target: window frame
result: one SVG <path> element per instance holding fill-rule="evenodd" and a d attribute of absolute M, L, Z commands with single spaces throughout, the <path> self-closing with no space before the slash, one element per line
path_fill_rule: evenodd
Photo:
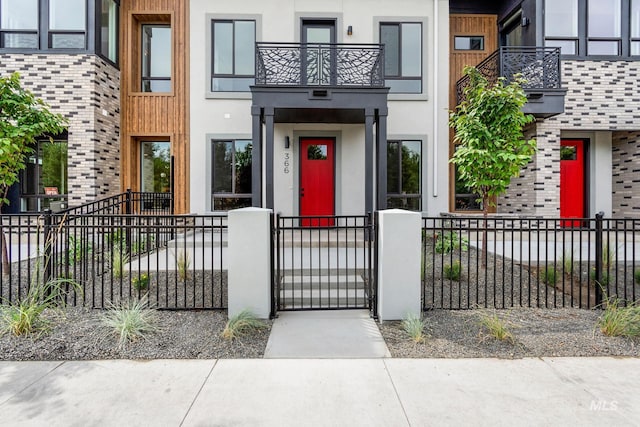
<path fill-rule="evenodd" d="M 120 11 L 120 0 L 107 0 L 112 2 L 116 5 L 115 24 L 116 28 L 115 35 L 115 61 L 109 58 L 108 54 L 102 51 L 102 12 L 102 0 L 97 5 L 101 7 L 96 7 L 95 14 L 95 29 L 96 37 L 95 48 L 96 52 L 100 57 L 116 67 L 119 67 L 120 57 L 120 30 L 121 26 Z"/>
<path fill-rule="evenodd" d="M 140 22 L 138 26 L 139 42 L 140 54 L 138 60 L 139 64 L 138 67 L 139 71 L 137 81 L 139 84 L 137 92 L 144 94 L 149 94 L 153 95 L 162 94 L 172 94 L 174 89 L 173 74 L 174 76 L 174 52 L 173 54 L 174 36 L 173 27 L 171 23 L 161 22 Z M 170 75 L 158 77 L 146 76 L 144 74 L 144 46 L 145 40 L 144 31 L 144 27 L 169 28 L 170 32 L 170 44 L 169 48 L 170 60 Z M 144 90 L 144 82 L 152 82 L 155 81 L 168 81 L 170 85 L 169 91 L 148 91 Z M 151 61 L 151 53 L 149 57 Z M 149 72 L 151 72 L 151 68 L 149 68 Z"/>
<path fill-rule="evenodd" d="M 15 51 L 23 51 L 31 52 L 36 51 L 40 49 L 40 44 L 41 22 L 40 18 L 41 8 L 41 0 L 36 0 L 36 5 L 38 13 L 38 22 L 36 25 L 36 29 L 5 29 L 0 26 L 0 50 Z M 4 34 L 36 34 L 37 47 L 32 48 L 20 47 L 4 47 Z M 2 2 L 7 0 L 0 0 L 0 24 L 1 26 L 2 10 Z"/>
<path fill-rule="evenodd" d="M 406 19 L 380 19 L 378 22 L 378 39 L 380 44 L 382 44 L 382 26 L 398 26 L 398 62 L 397 66 L 398 70 L 398 75 L 387 75 L 385 70 L 385 81 L 417 81 L 421 84 L 419 91 L 396 91 L 391 87 L 389 93 L 399 95 L 420 95 L 425 93 L 425 86 L 424 82 L 425 66 L 424 62 L 426 54 L 424 49 L 425 43 L 425 24 L 422 20 Z M 407 76 L 403 75 L 402 64 L 402 49 L 403 31 L 402 24 L 415 24 L 420 26 L 420 76 Z M 385 45 L 385 58 L 387 58 L 387 48 Z M 386 87 L 390 85 L 385 83 Z"/>
<path fill-rule="evenodd" d="M 49 0 L 47 3 L 48 8 L 47 11 L 47 20 L 46 24 L 47 30 L 47 46 L 49 50 L 87 51 L 88 41 L 88 29 L 90 24 L 88 3 L 92 2 L 84 0 L 83 1 L 85 7 L 84 14 L 84 30 L 54 29 L 51 28 L 50 18 L 52 5 Z M 83 47 L 73 48 L 61 48 L 53 47 L 53 37 L 56 35 L 79 35 L 83 35 L 84 41 Z"/>
<path fill-rule="evenodd" d="M 241 22 L 253 22 L 254 53 L 257 36 L 257 23 L 255 19 L 211 19 L 211 30 L 210 79 L 209 91 L 217 93 L 238 92 L 250 92 L 250 89 L 246 90 L 225 91 L 221 90 L 214 90 L 213 83 L 213 78 L 232 79 L 255 79 L 256 70 L 255 57 L 255 52 L 254 55 L 254 65 L 252 74 L 240 74 L 236 72 L 236 51 L 235 47 L 236 31 L 236 23 Z M 222 73 L 216 74 L 214 65 L 215 55 L 215 27 L 216 23 L 230 23 L 232 26 L 232 53 L 231 63 L 232 73 Z"/>
<path fill-rule="evenodd" d="M 231 192 L 215 192 L 215 167 L 216 163 L 215 158 L 216 154 L 215 143 L 232 143 L 232 168 L 235 172 L 236 164 L 236 153 L 237 149 L 236 144 L 239 142 L 248 143 L 252 147 L 254 141 L 250 138 L 223 138 L 213 137 L 209 139 L 210 155 L 208 156 L 211 163 L 209 184 L 210 188 L 209 194 L 210 198 L 209 200 L 212 211 L 216 211 L 216 199 L 247 199 L 247 206 L 251 206 L 253 199 L 253 191 L 246 193 L 240 193 L 236 192 L 236 174 L 232 172 L 231 185 Z M 251 155 L 251 165 L 253 164 L 252 148 L 248 148 Z M 252 174 L 252 165 L 249 170 Z M 253 182 L 253 175 L 250 180 Z M 219 209 L 217 211 L 223 211 Z"/>
<path fill-rule="evenodd" d="M 387 140 L 387 177 L 386 190 L 387 206 L 389 206 L 391 199 L 418 199 L 418 207 L 415 211 L 419 212 L 422 211 L 423 199 L 422 195 L 424 190 L 423 187 L 423 181 L 424 147 L 424 140 L 417 138 L 393 138 Z M 417 193 L 403 193 L 402 191 L 404 184 L 402 177 L 403 173 L 402 164 L 402 147 L 405 142 L 419 143 L 420 149 L 420 159 L 418 167 L 419 178 L 418 176 L 419 192 Z M 398 185 L 397 192 L 389 191 L 389 148 L 393 143 L 398 145 L 397 163 L 398 177 Z M 414 210 L 404 206 L 403 209 Z"/>

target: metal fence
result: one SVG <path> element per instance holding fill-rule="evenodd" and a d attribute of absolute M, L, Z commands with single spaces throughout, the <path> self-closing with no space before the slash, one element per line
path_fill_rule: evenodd
<path fill-rule="evenodd" d="M 640 296 L 640 266 L 637 260 L 640 250 L 640 220 L 624 219 L 604 219 L 599 215 L 591 219 L 559 219 L 490 217 L 485 222 L 480 216 L 423 218 L 422 239 L 422 289 L 423 308 L 464 309 L 479 307 L 501 308 L 516 307 L 542 307 L 546 308 L 567 307 L 593 308 L 598 306 L 607 298 L 617 298 L 624 302 L 637 301 Z"/>
<path fill-rule="evenodd" d="M 227 307 L 227 272 L 225 256 L 227 241 L 227 216 L 90 214 L 76 215 L 67 213 L 53 214 L 48 212 L 40 216 L 3 215 L 1 220 L 2 252 L 3 261 L 0 267 L 0 297 L 2 301 L 14 303 L 22 299 L 31 288 L 55 280 L 63 279 L 79 284 L 81 292 L 68 285 L 65 300 L 68 305 L 102 308 L 147 294 L 151 307 L 162 309 L 221 309 Z"/>
<path fill-rule="evenodd" d="M 375 312 L 375 289 L 373 277 L 373 261 L 374 243 L 372 238 L 374 229 L 371 215 L 351 216 L 283 216 L 277 215 L 274 224 L 274 270 L 273 291 L 274 310 L 301 310 L 367 308 Z"/>
<path fill-rule="evenodd" d="M 172 193 L 133 192 L 129 189 L 119 194 L 91 202 L 75 207 L 71 207 L 58 213 L 61 214 L 76 215 L 111 214 L 121 214 L 170 215 L 174 213 L 174 201 Z"/>

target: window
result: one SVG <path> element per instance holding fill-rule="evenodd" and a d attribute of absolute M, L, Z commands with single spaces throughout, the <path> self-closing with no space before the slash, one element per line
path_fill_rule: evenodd
<path fill-rule="evenodd" d="M 142 39 L 142 62 L 141 66 L 142 72 L 141 76 L 142 92 L 171 92 L 171 70 L 172 66 L 171 49 L 171 29 L 170 25 L 165 25 L 153 24 L 153 25 L 141 25 Z"/>
<path fill-rule="evenodd" d="M 578 0 L 566 0 L 562 1 L 545 1 L 545 28 L 546 46 L 551 47 L 557 47 L 561 48 L 561 53 L 565 55 L 575 55 L 578 51 Z"/>
<path fill-rule="evenodd" d="M 454 50 L 484 50 L 484 36 L 454 36 Z"/>
<path fill-rule="evenodd" d="M 34 152 L 27 157 L 25 170 L 20 172 L 20 200 L 21 210 L 25 212 L 35 212 L 50 208 L 55 208 L 55 203 L 66 201 L 68 189 L 68 177 L 67 173 L 68 167 L 67 140 L 55 140 L 51 142 L 47 140 L 37 141 Z"/>
<path fill-rule="evenodd" d="M 455 194 L 454 209 L 457 211 L 478 211 L 482 210 L 482 204 L 479 195 L 474 193 L 460 181 L 458 171 L 456 166 L 455 171 Z"/>
<path fill-rule="evenodd" d="M 167 193 L 171 191 L 171 153 L 170 142 L 166 141 L 141 141 L 141 191 L 153 193 Z"/>
<path fill-rule="evenodd" d="M 118 63 L 118 20 L 119 8 L 117 3 L 113 0 L 102 0 L 101 3 L 99 36 L 99 53 L 114 63 Z"/>
<path fill-rule="evenodd" d="M 38 38 L 38 19 L 39 13 L 38 4 L 38 0 L 0 0 L 0 48 L 11 48 L 36 49 L 39 47 Z"/>
<path fill-rule="evenodd" d="M 252 140 L 217 140 L 213 142 L 212 153 L 213 174 L 212 191 L 212 205 L 214 210 L 227 210 L 251 206 L 252 198 Z"/>
<path fill-rule="evenodd" d="M 385 81 L 392 93 L 422 93 L 422 23 L 380 23 L 380 43 L 385 46 Z"/>
<path fill-rule="evenodd" d="M 212 20 L 212 61 L 211 92 L 245 92 L 250 90 L 249 86 L 255 82 L 255 56 L 256 24 L 254 20 Z"/>
<path fill-rule="evenodd" d="M 409 140 L 407 141 L 389 141 L 387 151 L 387 202 L 388 208 L 399 208 L 417 211 L 421 211 L 421 148 L 422 142 L 418 140 Z"/>
<path fill-rule="evenodd" d="M 587 53 L 590 55 L 620 55 L 621 51 L 621 0 L 598 0 L 588 2 L 588 40 Z"/>
<path fill-rule="evenodd" d="M 640 56 L 640 0 L 631 0 L 631 24 L 630 28 L 631 34 L 631 43 L 630 54 L 634 56 Z"/>
<path fill-rule="evenodd" d="M 49 0 L 49 21 L 48 44 L 50 48 L 59 49 L 86 49 L 86 42 L 85 38 L 86 30 L 86 0 Z"/>

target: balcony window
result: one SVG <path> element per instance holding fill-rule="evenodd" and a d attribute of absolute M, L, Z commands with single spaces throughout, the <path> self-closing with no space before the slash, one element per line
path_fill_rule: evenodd
<path fill-rule="evenodd" d="M 251 206 L 252 198 L 252 140 L 217 140 L 213 142 L 212 153 L 213 176 L 212 189 L 212 205 L 214 210 L 227 210 Z"/>
<path fill-rule="evenodd" d="M 0 48 L 35 49 L 39 48 L 38 37 L 38 19 L 39 13 L 38 4 L 38 0 L 0 0 Z"/>
<path fill-rule="evenodd" d="M 119 8 L 117 3 L 113 0 L 102 0 L 101 2 L 99 38 L 100 36 L 99 52 L 113 63 L 118 63 L 118 18 Z"/>
<path fill-rule="evenodd" d="M 380 43 L 385 46 L 385 81 L 391 93 L 422 93 L 422 23 L 380 23 Z"/>
<path fill-rule="evenodd" d="M 545 4 L 545 35 L 546 41 L 545 45 L 548 47 L 560 47 L 563 55 L 575 55 L 578 51 L 578 24 L 579 20 L 578 9 L 578 0 L 554 1 L 556 2 L 547 1 Z"/>
<path fill-rule="evenodd" d="M 417 211 L 421 211 L 421 148 L 422 142 L 419 140 L 407 140 L 403 141 L 389 141 L 387 148 L 387 208 L 398 208 Z"/>
<path fill-rule="evenodd" d="M 621 9 L 621 0 L 598 0 L 598 1 L 588 1 L 588 40 L 587 53 L 590 55 L 619 55 L 621 52 L 621 22 L 622 18 Z"/>
<path fill-rule="evenodd" d="M 212 20 L 212 61 L 211 92 L 248 92 L 250 85 L 254 84 L 255 74 L 255 56 L 256 24 L 255 20 Z"/>
<path fill-rule="evenodd" d="M 37 142 L 34 151 L 26 160 L 26 169 L 20 172 L 20 198 L 21 212 L 35 212 L 54 207 L 56 203 L 66 202 L 68 187 L 68 163 L 67 140 L 57 140 L 53 142 L 43 140 Z"/>
<path fill-rule="evenodd" d="M 141 25 L 142 39 L 141 78 L 142 92 L 171 92 L 171 75 L 172 61 L 171 48 L 172 44 L 171 37 L 171 29 L 170 25 L 151 24 L 151 25 Z"/>
<path fill-rule="evenodd" d="M 86 0 L 49 0 L 49 30 L 48 35 L 49 43 L 49 47 L 55 49 L 86 49 Z"/>

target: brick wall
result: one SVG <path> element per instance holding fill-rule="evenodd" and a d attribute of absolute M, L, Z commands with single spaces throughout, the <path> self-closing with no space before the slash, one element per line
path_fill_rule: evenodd
<path fill-rule="evenodd" d="M 120 113 L 119 90 L 119 71 L 96 55 L 88 54 L 69 55 L 65 54 L 1 54 L 0 59 L 0 74 L 5 76 L 15 71 L 20 73 L 23 85 L 50 105 L 53 110 L 67 117 L 69 121 L 68 136 L 68 165 L 69 205 L 73 206 L 120 192 L 119 153 L 119 133 Z"/>
<path fill-rule="evenodd" d="M 614 132 L 612 139 L 613 197 L 613 215 L 617 217 L 640 218 L 640 131 L 635 131 L 631 132 Z"/>

